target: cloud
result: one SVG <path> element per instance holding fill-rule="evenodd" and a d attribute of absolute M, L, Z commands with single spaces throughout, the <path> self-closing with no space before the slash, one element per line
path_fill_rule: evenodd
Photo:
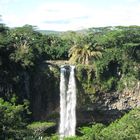
<path fill-rule="evenodd" d="M 43 28 L 59 30 L 74 30 L 78 29 L 91 27 L 96 26 L 94 27 L 101 26 L 107 26 L 126 25 L 130 25 L 135 24 L 140 25 L 140 21 L 139 17 L 140 13 L 140 4 L 138 3 L 135 4 L 130 6 L 131 5 L 117 5 L 110 7 L 105 7 L 104 9 L 100 7 L 97 7 L 93 5 L 91 6 L 87 6 L 79 4 L 71 3 L 51 3 L 41 6 L 39 9 L 40 12 L 36 13 L 36 21 L 33 23 L 37 23 L 39 21 L 40 28 Z"/>
<path fill-rule="evenodd" d="M 2 5 L 6 5 L 12 2 L 15 2 L 19 0 L 0 0 L 0 4 Z"/>
<path fill-rule="evenodd" d="M 10 15 L 9 17 L 6 13 L 8 12 L 9 6 L 11 3 L 14 3 L 20 0 L 0 0 L 0 13 L 2 21 L 5 21 L 5 18 L 6 20 L 7 21 L 6 17 L 7 18 L 10 18 L 11 20 Z"/>
<path fill-rule="evenodd" d="M 60 20 L 48 21 L 44 21 L 44 23 L 51 24 L 65 24 L 63 25 L 68 24 L 70 23 L 70 20 L 66 20 L 68 19 L 64 20 Z"/>
<path fill-rule="evenodd" d="M 3 20 L 4 20 L 6 24 L 12 27 L 17 26 L 22 26 L 26 24 L 35 25 L 37 25 L 39 29 L 55 30 L 59 30 L 63 31 L 68 30 L 74 30 L 91 27 L 107 26 L 126 25 L 140 25 L 140 17 L 139 19 L 140 11 L 140 4 L 139 0 L 124 0 L 125 3 L 122 6 L 121 4 L 108 6 L 98 6 L 95 4 L 85 5 L 79 2 L 80 3 L 72 2 L 66 2 L 66 1 L 62 3 L 60 2 L 58 3 L 54 2 L 44 3 L 40 5 L 32 10 L 28 11 L 28 14 L 23 16 L 19 16 L 15 13 L 6 14 L 3 16 Z M 5 0 L 7 1 L 7 3 L 11 1 L 19 1 L 17 0 Z"/>
<path fill-rule="evenodd" d="M 11 3 L 13 3 L 18 1 L 20 0 L 0 0 L 0 8 L 1 10 L 0 11 L 4 9 Z"/>
<path fill-rule="evenodd" d="M 77 17 L 70 18 L 66 19 L 68 18 L 57 20 L 50 20 L 44 21 L 44 23 L 51 24 L 69 24 L 73 21 L 75 20 L 76 21 L 81 20 L 88 19 L 88 16 L 81 16 Z"/>
<path fill-rule="evenodd" d="M 82 5 L 73 3 L 49 3 L 45 4 L 44 4 L 37 8 L 36 12 L 34 11 L 25 17 L 24 21 L 28 21 L 29 24 L 38 25 L 39 25 L 39 28 L 44 29 L 42 28 L 53 30 L 51 29 L 58 30 L 66 30 L 70 29 L 70 30 L 79 28 L 80 22 L 83 22 L 83 20 L 86 20 L 90 17 L 88 16 L 90 12 L 88 8 Z"/>
<path fill-rule="evenodd" d="M 138 0 L 126 0 L 126 1 L 132 3 L 136 3 L 140 1 Z"/>
<path fill-rule="evenodd" d="M 37 25 L 40 29 L 60 30 L 75 30 L 80 28 L 84 26 L 83 23 L 85 24 L 85 21 L 89 19 L 90 18 L 89 14 L 90 15 L 92 11 L 90 8 L 80 4 L 81 3 L 74 3 L 68 2 L 70 3 L 65 2 L 61 3 L 55 3 L 51 2 L 39 6 L 38 8 L 33 11 L 31 11 L 25 16 L 19 16 L 15 13 L 12 13 L 4 15 L 3 18 L 4 22 L 11 27 L 18 26 L 22 26 L 25 24 Z M 11 0 L 7 0 L 9 1 Z"/>
<path fill-rule="evenodd" d="M 39 9 L 40 13 L 39 14 L 40 17 L 40 14 L 49 21 L 55 20 L 66 19 L 72 19 L 79 18 L 85 16 L 87 16 L 88 12 L 88 9 L 85 7 L 79 4 L 71 3 L 52 3 L 50 4 L 46 4 L 45 6 L 41 6 Z"/>

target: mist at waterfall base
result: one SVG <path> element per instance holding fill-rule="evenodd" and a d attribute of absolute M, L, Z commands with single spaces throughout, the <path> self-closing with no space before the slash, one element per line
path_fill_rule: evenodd
<path fill-rule="evenodd" d="M 60 124 L 59 129 L 60 139 L 64 139 L 62 138 L 67 137 L 75 136 L 76 120 L 76 89 L 75 72 L 75 66 L 61 66 L 60 83 Z"/>

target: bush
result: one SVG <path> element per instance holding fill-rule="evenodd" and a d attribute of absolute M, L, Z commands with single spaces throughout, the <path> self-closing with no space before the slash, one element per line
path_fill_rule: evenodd
<path fill-rule="evenodd" d="M 27 127 L 32 133 L 34 138 L 44 137 L 45 135 L 45 131 L 49 128 L 55 126 L 55 123 L 53 122 L 33 122 L 33 123 L 28 125 Z"/>
<path fill-rule="evenodd" d="M 97 139 L 99 134 L 104 127 L 105 129 L 105 126 L 103 124 L 99 123 L 95 124 L 94 124 L 90 127 L 84 127 L 80 128 L 80 132 L 84 135 L 81 137 L 80 136 L 80 140 L 96 140 Z"/>
<path fill-rule="evenodd" d="M 100 136 L 103 138 L 101 139 L 108 140 L 136 140 L 140 139 L 140 109 L 137 109 L 130 111 L 128 114 L 124 115 L 121 119 L 116 121 L 101 131 Z"/>
<path fill-rule="evenodd" d="M 97 124 L 91 126 L 93 127 L 84 127 L 79 130 L 82 132 L 83 136 L 76 138 L 76 136 L 74 140 L 136 140 L 140 139 L 140 107 L 139 109 L 135 109 L 129 112 L 129 113 L 124 115 L 121 119 L 117 120 L 106 127 L 102 124 Z"/>
<path fill-rule="evenodd" d="M 28 106 L 28 102 L 26 101 L 25 100 L 24 104 L 16 105 L 15 100 L 16 100 L 15 97 L 13 97 L 10 102 L 6 101 L 4 101 L 1 97 L 0 100 L 0 139 L 3 140 L 8 139 L 19 140 L 23 138 L 23 137 L 28 135 L 28 133 L 26 127 L 27 123 L 26 122 L 25 115 L 28 114 L 29 114 Z"/>
<path fill-rule="evenodd" d="M 80 133 L 81 131 L 82 136 L 78 136 L 64 139 L 67 140 L 139 140 L 140 138 L 140 108 L 137 108 L 124 115 L 121 119 L 117 120 L 109 125 L 109 127 L 99 123 L 91 125 L 93 126 L 79 128 Z"/>

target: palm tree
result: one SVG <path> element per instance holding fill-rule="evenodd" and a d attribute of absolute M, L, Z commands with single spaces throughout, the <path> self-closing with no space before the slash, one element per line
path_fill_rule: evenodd
<path fill-rule="evenodd" d="M 70 59 L 69 58 L 70 63 L 77 63 L 86 64 L 90 64 L 92 61 L 93 60 L 100 58 L 102 55 L 101 50 L 101 46 L 99 46 L 96 42 L 94 45 L 88 44 L 87 43 L 82 45 L 81 44 L 77 44 L 72 47 L 69 51 L 69 55 Z"/>

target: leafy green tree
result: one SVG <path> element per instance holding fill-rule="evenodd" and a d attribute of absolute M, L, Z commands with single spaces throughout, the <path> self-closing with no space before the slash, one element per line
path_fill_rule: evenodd
<path fill-rule="evenodd" d="M 60 35 L 58 34 L 59 35 L 52 34 L 50 34 L 46 36 L 45 53 L 47 54 L 48 58 L 48 59 L 53 60 L 61 60 L 68 59 L 68 46 L 66 41 L 62 39 Z"/>
<path fill-rule="evenodd" d="M 29 105 L 27 101 L 24 102 L 24 104 L 15 104 L 16 98 L 14 95 L 10 102 L 6 101 L 4 101 L 1 97 L 0 100 L 0 139 L 3 140 L 7 139 L 20 140 L 25 136 L 28 135 L 28 131 L 27 133 L 26 128 L 27 123 L 25 117 L 26 119 L 26 113 L 28 114 L 30 113 L 28 109 L 28 105 Z"/>
<path fill-rule="evenodd" d="M 10 56 L 11 60 L 16 61 L 14 62 L 19 63 L 24 67 L 28 67 L 33 66 L 35 62 L 38 57 L 37 57 L 39 54 L 40 53 L 37 46 L 38 46 L 37 41 L 39 35 L 40 34 L 35 31 L 34 27 L 33 27 L 29 25 L 24 25 L 26 26 L 16 28 L 11 30 L 10 33 L 10 35 L 13 41 L 13 45 L 14 51 Z"/>

